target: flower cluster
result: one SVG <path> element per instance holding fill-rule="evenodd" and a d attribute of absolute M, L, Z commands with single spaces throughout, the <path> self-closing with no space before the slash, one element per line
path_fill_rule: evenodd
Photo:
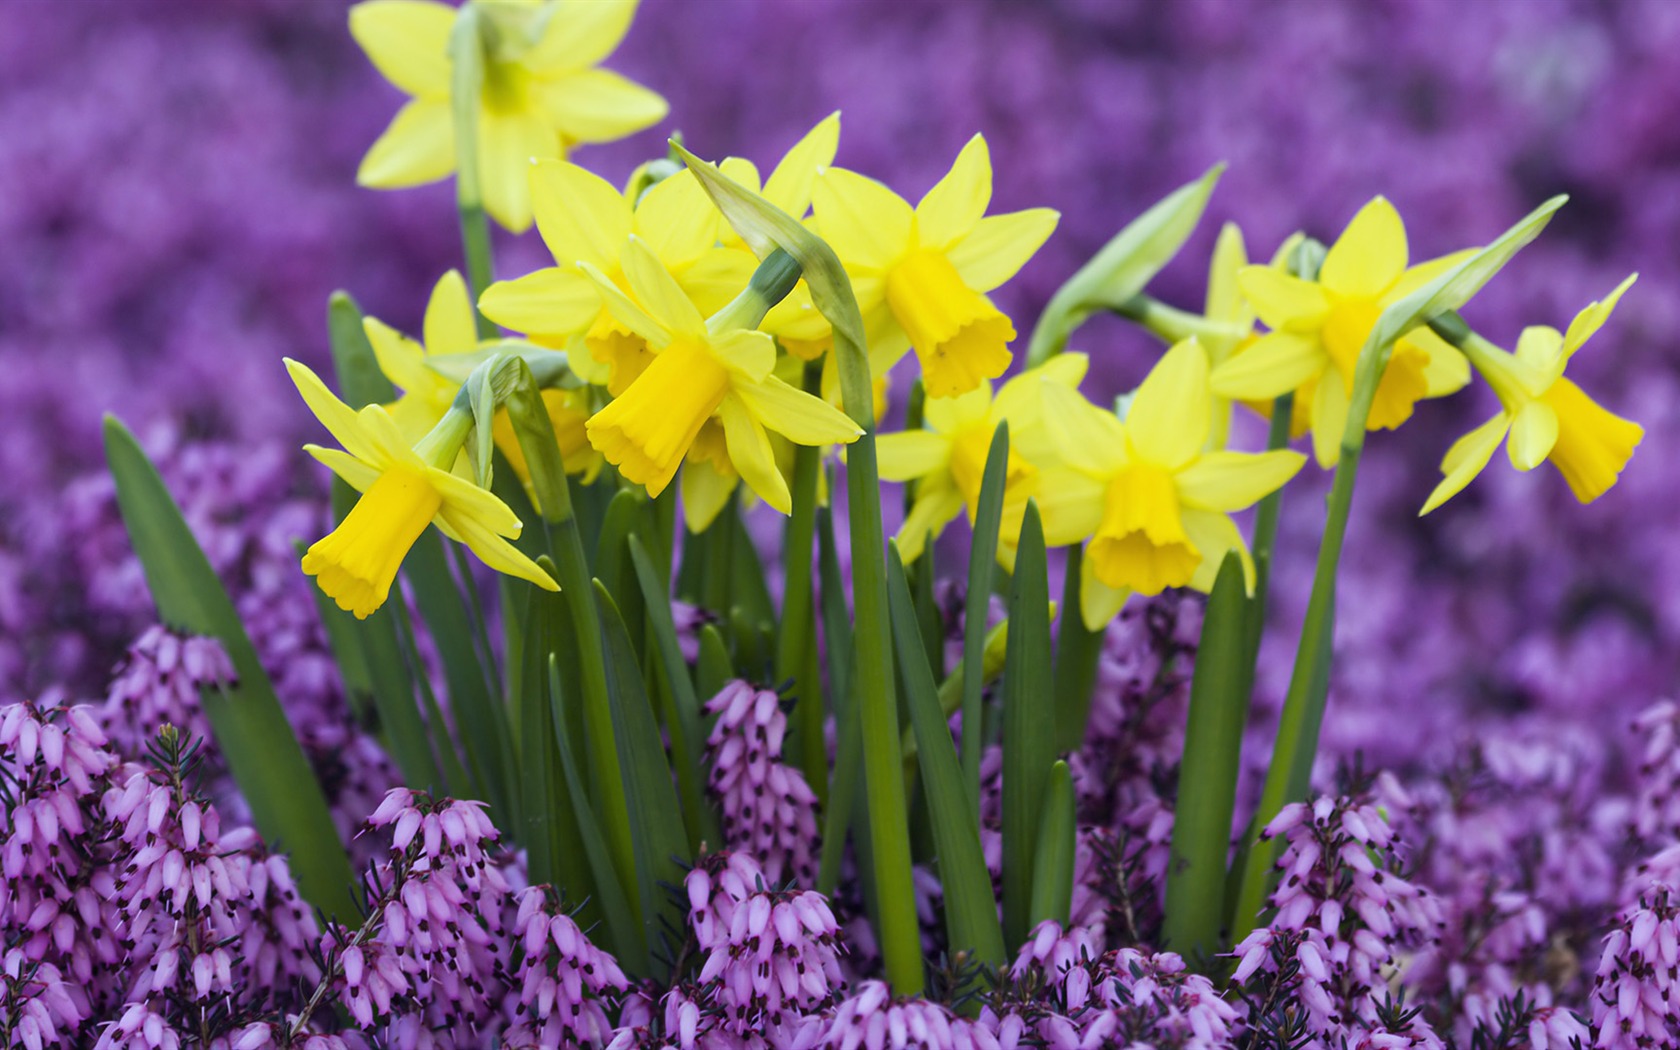
<path fill-rule="evenodd" d="M 767 885 L 813 885 L 816 876 L 819 839 L 816 796 L 800 771 L 780 761 L 788 722 L 781 697 L 775 691 L 756 689 L 742 680 L 729 683 L 705 705 L 707 713 L 717 717 L 706 745 L 711 772 L 708 786 L 720 806 L 727 848 L 760 859 Z"/>
<path fill-rule="evenodd" d="M 1421 1015 L 1397 1009 L 1388 984 L 1387 971 L 1401 953 L 1419 948 L 1438 936 L 1442 925 L 1440 903 L 1429 891 L 1403 878 L 1397 870 L 1394 833 L 1376 805 L 1366 799 L 1321 797 L 1313 802 L 1289 804 L 1265 829 L 1265 839 L 1283 837 L 1284 847 L 1277 865 L 1282 880 L 1271 901 L 1277 912 L 1270 924 L 1254 931 L 1234 949 L 1238 962 L 1232 981 L 1240 985 L 1260 973 L 1288 987 L 1284 994 L 1273 986 L 1263 1000 L 1290 1013 L 1298 1011 L 1306 1030 L 1323 1039 L 1344 1031 L 1412 1040 L 1392 1045 L 1439 1046 L 1439 1041 Z"/>
<path fill-rule="evenodd" d="M 614 1032 L 607 1011 L 630 985 L 615 959 L 594 945 L 570 915 L 553 911 L 549 889 L 539 886 L 520 891 L 512 933 L 523 954 L 519 967 L 518 1019 L 503 1035 L 504 1045 L 515 1048 L 566 1045 L 600 1046 Z"/>
<path fill-rule="evenodd" d="M 1597 1046 L 1617 1050 L 1671 1045 L 1680 1035 L 1680 1012 L 1675 1005 L 1680 988 L 1675 979 L 1680 966 L 1680 905 L 1671 886 L 1658 882 L 1624 915 L 1605 941 L 1592 992 L 1592 1014 Z"/>
<path fill-rule="evenodd" d="M 211 739 L 210 727 L 199 700 L 200 688 L 224 688 L 234 684 L 236 676 L 230 659 L 218 641 L 206 637 L 180 635 L 161 625 L 152 625 L 130 647 L 124 662 L 113 679 L 99 719 L 108 734 L 125 750 L 136 751 L 163 725 L 169 724 L 199 740 Z"/>

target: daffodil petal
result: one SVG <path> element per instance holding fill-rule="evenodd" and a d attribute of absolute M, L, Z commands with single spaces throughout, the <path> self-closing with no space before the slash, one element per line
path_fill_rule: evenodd
<path fill-rule="evenodd" d="M 582 332 L 592 324 L 602 309 L 602 297 L 594 281 L 578 270 L 548 267 L 512 280 L 499 281 L 491 285 L 480 298 L 479 309 L 493 322 L 515 331 L 561 339 Z"/>
<path fill-rule="evenodd" d="M 580 259 L 578 264 L 580 271 L 593 282 L 608 311 L 615 319 L 648 342 L 654 349 L 662 349 L 671 342 L 672 334 L 661 321 L 651 316 L 640 306 L 623 293 L 614 282 L 591 263 Z"/>
<path fill-rule="evenodd" d="M 963 506 L 962 496 L 955 488 L 929 483 L 918 491 L 916 499 L 897 533 L 896 539 L 901 557 L 906 564 L 915 561 L 925 549 L 927 543 L 941 534 L 945 526 L 960 514 Z"/>
<path fill-rule="evenodd" d="M 639 0 L 562 0 L 556 6 L 545 28 L 544 34 L 524 57 L 524 65 L 536 72 L 578 69 L 596 64 L 611 54 L 623 39 L 636 12 Z"/>
<path fill-rule="evenodd" d="M 1138 389 L 1125 423 L 1135 449 L 1144 460 L 1169 469 L 1175 469 L 1190 461 L 1205 447 L 1210 427 L 1211 397 L 1209 386 L 1209 367 L 1206 354 L 1193 338 L 1174 345 L 1152 369 Z"/>
<path fill-rule="evenodd" d="M 388 461 L 376 444 L 364 433 L 356 412 L 330 391 L 314 372 L 300 362 L 287 358 L 284 363 L 300 394 L 311 411 L 347 453 L 377 469 L 383 469 Z"/>
<path fill-rule="evenodd" d="M 546 160 L 533 165 L 529 173 L 532 203 L 539 232 L 558 264 L 567 268 L 580 259 L 604 269 L 617 268 L 619 251 L 633 229 L 632 208 L 616 188 L 593 173 L 566 161 Z"/>
<path fill-rule="evenodd" d="M 1220 512 L 1241 510 L 1280 488 L 1298 473 L 1306 459 L 1298 452 L 1285 449 L 1256 453 L 1230 452 L 1208 452 L 1174 477 L 1179 497 L 1184 506 Z"/>
<path fill-rule="evenodd" d="M 791 514 L 791 497 L 784 478 L 776 466 L 773 449 L 763 428 L 738 398 L 726 395 L 719 411 L 724 427 L 729 458 L 747 485 L 769 505 L 784 514 Z"/>
<path fill-rule="evenodd" d="M 1480 249 L 1470 248 L 1429 260 L 1407 269 L 1380 299 L 1379 305 L 1385 307 L 1410 294 L 1475 255 Z"/>
<path fill-rule="evenodd" d="M 1249 264 L 1241 228 L 1235 222 L 1227 222 L 1222 227 L 1216 241 L 1209 269 L 1208 288 L 1205 303 L 1205 317 L 1218 321 L 1239 321 L 1248 316 L 1249 312 L 1238 282 L 1238 273 Z"/>
<path fill-rule="evenodd" d="M 914 209 L 921 248 L 942 252 L 971 232 L 984 215 L 992 195 L 992 170 L 988 147 L 983 135 L 975 134 L 960 152 L 948 173 L 932 187 Z"/>
<path fill-rule="evenodd" d="M 702 336 L 705 331 L 705 319 L 654 251 L 638 237 L 631 236 L 622 250 L 622 264 L 625 275 L 637 299 L 647 312 L 671 332 Z"/>
<path fill-rule="evenodd" d="M 1391 203 L 1380 195 L 1367 203 L 1353 218 L 1326 254 L 1319 275 L 1319 282 L 1325 287 L 1341 295 L 1364 298 L 1378 297 L 1393 285 L 1405 270 L 1408 260 L 1407 238 L 1402 220 Z"/>
<path fill-rule="evenodd" d="M 884 481 L 904 482 L 925 477 L 944 470 L 948 464 L 951 452 L 951 440 L 943 435 L 927 430 L 912 430 L 879 435 L 876 441 L 879 477 Z"/>
<path fill-rule="evenodd" d="M 349 15 L 350 33 L 380 73 L 396 87 L 415 97 L 448 99 L 451 64 L 448 52 L 449 39 L 457 12 L 455 8 L 426 0 L 369 0 L 352 6 Z"/>
<path fill-rule="evenodd" d="M 531 225 L 533 214 L 529 169 L 532 160 L 554 158 L 560 153 L 560 142 L 554 131 L 536 113 L 525 111 L 501 113 L 481 107 L 479 117 L 479 173 L 485 210 L 499 223 L 512 232 L 522 233 Z"/>
<path fill-rule="evenodd" d="M 1011 279 L 1051 236 L 1059 221 L 1060 213 L 1050 208 L 1035 208 L 981 218 L 969 233 L 961 238 L 947 250 L 946 255 L 965 284 L 979 292 L 989 292 Z"/>
<path fill-rule="evenodd" d="M 459 514 L 447 504 L 438 513 L 439 524 L 447 524 L 458 540 L 466 545 L 484 564 L 501 573 L 530 581 L 546 590 L 556 591 L 560 589 L 558 583 L 536 563 L 520 551 L 504 537 L 490 530 L 471 517 Z"/>
<path fill-rule="evenodd" d="M 654 125 L 667 115 L 669 108 L 665 99 L 656 92 L 609 70 L 587 69 L 569 73 L 557 78 L 539 82 L 536 89 L 542 112 L 568 143 L 597 143 L 617 140 Z"/>
<path fill-rule="evenodd" d="M 1442 397 L 1456 392 L 1468 384 L 1470 376 L 1470 365 L 1465 355 L 1427 327 L 1418 327 L 1401 339 L 1422 351 L 1427 359 L 1423 367 L 1426 395 L 1430 397 Z"/>
<path fill-rule="evenodd" d="M 1328 373 L 1318 383 L 1314 393 L 1312 409 L 1312 441 L 1315 456 L 1321 467 L 1328 469 L 1338 462 L 1341 441 L 1345 430 L 1349 405 L 1347 392 L 1339 377 Z"/>
<path fill-rule="evenodd" d="M 1262 321 L 1274 330 L 1311 329 L 1320 326 L 1329 312 L 1329 300 L 1319 285 L 1268 266 L 1251 265 L 1238 270 L 1237 283 L 1242 293 Z"/>
<path fill-rule="evenodd" d="M 1046 543 L 1050 546 L 1063 546 L 1082 542 L 1096 532 L 1103 516 L 1106 482 L 1069 467 L 1053 466 L 1041 470 L 1035 498 L 1040 511 Z"/>
<path fill-rule="evenodd" d="M 738 384 L 734 389 L 740 399 L 763 426 L 797 444 L 810 446 L 853 442 L 863 433 L 862 428 L 841 410 L 818 397 L 801 390 L 770 374 L 762 382 Z"/>
<path fill-rule="evenodd" d="M 1462 436 L 1450 447 L 1441 464 L 1444 477 L 1433 491 L 1420 511 L 1420 516 L 1427 515 L 1465 488 L 1486 466 L 1510 427 L 1510 417 L 1503 411 L 1474 430 Z"/>
<path fill-rule="evenodd" d="M 330 469 L 333 473 L 359 492 L 365 491 L 382 474 L 380 470 L 345 452 L 312 444 L 306 444 L 303 448 L 305 452 Z"/>
<path fill-rule="evenodd" d="M 1536 325 L 1525 327 L 1520 334 L 1513 356 L 1520 367 L 1516 371 L 1519 382 L 1531 396 L 1539 396 L 1563 373 L 1566 362 L 1564 351 L 1564 336 L 1553 327 Z"/>
<path fill-rule="evenodd" d="M 951 434 L 967 426 L 982 423 L 986 418 L 992 403 L 992 395 L 989 382 L 983 381 L 976 388 L 954 397 L 929 397 L 924 402 L 923 417 L 927 426 L 947 434 Z"/>
<path fill-rule="evenodd" d="M 1274 331 L 1262 336 L 1245 349 L 1233 355 L 1213 370 L 1210 376 L 1210 389 L 1218 396 L 1235 400 L 1268 400 L 1297 389 L 1326 370 L 1329 359 L 1320 342 L 1313 337 L 1285 331 Z"/>
<path fill-rule="evenodd" d="M 439 355 L 471 352 L 476 348 L 478 340 L 473 306 L 464 280 L 458 271 L 451 269 L 444 274 L 435 285 L 429 299 L 423 321 L 423 343 L 427 353 Z"/>
<path fill-rule="evenodd" d="M 814 185 L 820 171 L 831 165 L 837 150 L 840 127 L 840 113 L 835 112 L 822 120 L 784 155 L 763 186 L 763 196 L 782 210 L 797 218 L 802 218 L 810 208 Z"/>
<path fill-rule="evenodd" d="M 1062 458 L 1069 466 L 1096 477 L 1107 477 L 1124 467 L 1127 462 L 1125 427 L 1113 414 L 1090 404 L 1078 392 L 1052 384 L 1045 384 L 1042 390 L 1046 427 Z"/>
<path fill-rule="evenodd" d="M 392 384 L 404 391 L 422 389 L 430 385 L 426 375 L 425 352 L 420 344 L 375 318 L 363 317 L 363 328 L 381 372 Z"/>
<path fill-rule="evenodd" d="M 819 176 L 813 189 L 813 207 L 819 234 L 827 241 L 848 268 L 879 271 L 897 259 L 907 248 L 912 226 L 913 212 L 909 204 L 880 182 L 843 168 L 829 168 Z"/>
<path fill-rule="evenodd" d="M 1562 474 L 1579 503 L 1591 503 L 1613 487 L 1645 433 L 1640 425 L 1616 415 L 1594 401 L 1571 380 L 1561 377 L 1546 394 L 1545 398 L 1560 420 L 1559 436 L 1549 457 Z"/>
<path fill-rule="evenodd" d="M 455 171 L 455 151 L 452 119 L 448 102 L 431 99 L 416 99 L 401 107 L 387 128 L 370 148 L 361 162 L 356 177 L 359 186 L 384 189 L 406 188 L 436 181 Z"/>
<path fill-rule="evenodd" d="M 690 534 L 697 534 L 709 527 L 726 506 L 738 487 L 739 477 L 733 474 L 724 474 L 710 463 L 689 459 L 681 468 L 680 485 L 685 525 Z"/>
<path fill-rule="evenodd" d="M 370 404 L 364 406 L 356 412 L 356 425 L 366 440 L 379 451 L 383 461 L 387 463 L 405 463 L 422 469 L 424 463 L 414 451 L 408 437 L 384 405 Z"/>
<path fill-rule="evenodd" d="M 760 383 L 770 378 L 777 358 L 773 339 L 763 332 L 746 330 L 734 330 L 708 338 L 712 353 L 720 362 L 750 383 Z"/>
<path fill-rule="evenodd" d="M 1603 301 L 1595 301 L 1579 312 L 1571 322 L 1564 336 L 1562 351 L 1566 360 L 1605 323 L 1622 295 L 1637 279 L 1637 273 L 1626 278 Z"/>
<path fill-rule="evenodd" d="M 1225 514 L 1203 510 L 1185 509 L 1182 514 L 1182 522 L 1185 533 L 1190 542 L 1203 556 L 1188 585 L 1191 589 L 1204 593 L 1210 593 L 1227 552 L 1234 550 L 1238 552 L 1244 575 L 1246 590 L 1252 593 L 1256 579 L 1255 567 L 1249 550 L 1234 522 Z"/>
<path fill-rule="evenodd" d="M 686 168 L 651 187 L 636 207 L 633 219 L 636 234 L 668 268 L 675 270 L 696 261 L 717 243 L 722 217 L 693 174 Z"/>
<path fill-rule="evenodd" d="M 1519 408 L 1512 419 L 1507 451 L 1512 465 L 1522 472 L 1532 470 L 1546 460 L 1556 443 L 1559 435 L 1559 419 L 1552 407 L 1541 401 L 1530 401 Z"/>
<path fill-rule="evenodd" d="M 1131 595 L 1130 589 L 1114 588 L 1104 583 L 1095 575 L 1095 562 L 1088 556 L 1081 560 L 1080 599 L 1080 615 L 1088 632 L 1102 632 L 1120 612 Z"/>

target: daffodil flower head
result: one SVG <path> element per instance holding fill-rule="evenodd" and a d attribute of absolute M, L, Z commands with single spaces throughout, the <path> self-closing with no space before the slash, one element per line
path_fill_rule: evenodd
<path fill-rule="evenodd" d="M 636 10 L 637 0 L 471 0 L 471 5 L 490 25 L 477 115 L 478 165 L 486 211 L 507 229 L 523 233 L 533 218 L 526 169 L 531 158 L 564 158 L 577 144 L 608 142 L 639 131 L 663 119 L 669 107 L 659 95 L 597 65 L 619 45 Z M 399 189 L 442 179 L 456 170 L 455 130 L 450 98 L 453 74 L 450 39 L 460 10 L 431 0 L 366 0 L 350 9 L 350 32 L 383 76 L 411 97 L 363 159 L 357 178 L 362 186 Z"/>
<path fill-rule="evenodd" d="M 1520 471 L 1530 471 L 1548 459 L 1559 469 L 1577 500 L 1583 504 L 1594 501 L 1612 488 L 1643 436 L 1643 427 L 1602 408 L 1562 373 L 1575 352 L 1603 325 L 1619 300 L 1638 275 L 1629 276 L 1603 300 L 1593 302 L 1577 314 L 1564 334 L 1544 325 L 1526 328 L 1521 334 L 1514 355 L 1474 338 L 1464 348 L 1473 366 L 1489 383 L 1503 406 L 1498 414 L 1454 443 L 1442 461 L 1443 478 L 1419 513 L 1428 514 L 1467 486 L 1486 466 L 1503 440 L 1511 462 Z"/>
<path fill-rule="evenodd" d="M 617 397 L 592 417 L 586 425 L 591 443 L 630 480 L 645 485 L 652 496 L 664 491 L 709 420 L 716 416 L 723 429 L 725 447 L 734 469 L 761 498 L 784 514 L 791 511 L 791 495 L 775 462 L 767 428 L 801 445 L 849 443 L 863 432 L 845 413 L 773 376 L 776 349 L 768 334 L 732 326 L 722 313 L 709 322 L 648 245 L 633 236 L 624 247 L 623 269 L 635 299 L 622 292 L 611 278 L 586 261 L 580 264 L 619 321 L 647 342 L 654 355 L 651 364 Z"/>
<path fill-rule="evenodd" d="M 818 231 L 844 263 L 869 332 L 873 357 L 877 344 L 894 359 L 913 346 L 921 365 L 924 388 L 933 398 L 957 396 L 1003 373 L 1012 358 L 1007 345 L 1016 336 L 1012 323 L 984 295 L 1012 277 L 1048 238 L 1060 216 L 1043 208 L 986 217 L 992 189 L 992 169 L 986 141 L 978 134 L 964 147 L 950 170 L 915 207 L 878 182 L 842 168 L 829 168 L 817 181 L 812 202 Z"/>
<path fill-rule="evenodd" d="M 916 498 L 897 536 L 901 556 L 908 562 L 920 556 L 928 539 L 937 537 L 951 520 L 966 509 L 971 524 L 977 513 L 984 470 L 997 426 L 1007 420 L 1011 444 L 1006 466 L 1000 557 L 1011 566 L 1027 501 L 1039 493 L 1039 465 L 1053 462 L 1053 444 L 1044 432 L 1042 384 L 1051 383 L 1074 390 L 1083 377 L 1088 362 L 1084 354 L 1067 353 L 1011 379 L 994 398 L 989 381 L 958 397 L 928 400 L 924 407 L 924 429 L 882 435 L 878 440 L 879 472 L 884 481 L 917 481 Z"/>
<path fill-rule="evenodd" d="M 1125 421 L 1088 403 L 1074 391 L 1052 384 L 1043 384 L 1045 422 L 1057 441 L 1063 465 L 1044 472 L 1039 482 L 1047 543 L 1066 544 L 1089 539 L 1081 566 L 1082 615 L 1088 628 L 1096 631 L 1114 617 L 1131 593 L 1156 594 L 1172 586 L 1209 591 L 1226 552 L 1238 551 L 1251 587 L 1254 569 L 1245 543 L 1230 516 L 1285 484 L 1299 469 L 1305 458 L 1290 450 L 1249 453 L 1206 450 L 1213 406 L 1206 354 L 1193 338 L 1173 346 L 1138 388 Z"/>
<path fill-rule="evenodd" d="M 1319 463 L 1329 468 L 1338 460 L 1359 355 L 1382 310 L 1465 259 L 1467 253 L 1457 253 L 1408 268 L 1408 246 L 1403 223 L 1391 203 L 1378 196 L 1358 212 L 1328 252 L 1316 280 L 1294 276 L 1272 266 L 1247 266 L 1238 274 L 1241 291 L 1270 331 L 1219 366 L 1212 377 L 1215 394 L 1230 399 L 1269 400 L 1294 390 L 1297 402 L 1309 406 L 1314 449 Z M 1395 344 L 1367 420 L 1368 429 L 1395 428 L 1409 418 L 1417 400 L 1453 393 L 1468 382 L 1468 367 L 1462 355 L 1425 327 L 1403 335 Z"/>
<path fill-rule="evenodd" d="M 577 374 L 617 396 L 653 361 L 647 341 L 612 312 L 597 285 L 581 268 L 585 263 L 606 277 L 620 295 L 633 292 L 621 262 L 625 243 L 633 236 L 643 242 L 701 309 L 713 310 L 725 304 L 748 281 L 755 261 L 749 254 L 717 247 L 722 218 L 695 178 L 686 169 L 656 183 L 633 205 L 622 192 L 591 172 L 565 161 L 544 161 L 531 166 L 530 181 L 538 229 L 558 264 L 516 279 L 494 283 L 480 298 L 479 307 L 494 322 L 526 334 L 535 343 L 568 351 Z"/>
<path fill-rule="evenodd" d="M 383 375 L 403 392 L 398 401 L 386 407 L 404 435 L 413 444 L 426 434 L 449 410 L 461 385 L 430 367 L 428 361 L 434 357 L 475 352 L 480 346 L 471 300 L 461 274 L 451 269 L 435 284 L 424 314 L 421 342 L 416 340 L 371 317 L 364 318 L 363 327 Z"/>
<path fill-rule="evenodd" d="M 331 393 L 310 368 L 288 358 L 285 364 L 304 401 L 342 446 L 343 451 L 307 444 L 304 449 L 363 495 L 337 528 L 306 550 L 301 566 L 340 607 L 363 619 L 384 603 L 404 557 L 428 524 L 435 524 L 445 536 L 467 545 L 488 566 L 551 590 L 559 589 L 550 576 L 507 541 L 520 535 L 522 524 L 502 500 L 450 471 L 471 421 L 449 417 L 416 446 L 410 446 L 385 408 L 372 404 L 356 412 Z"/>

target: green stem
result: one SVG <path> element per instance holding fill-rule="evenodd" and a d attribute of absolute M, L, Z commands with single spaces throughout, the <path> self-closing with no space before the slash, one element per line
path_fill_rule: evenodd
<path fill-rule="evenodd" d="M 797 704 L 793 715 L 797 752 L 808 783 L 825 796 L 827 785 L 827 755 L 823 729 L 824 705 L 819 682 L 806 672 L 815 663 L 808 658 L 816 643 L 812 575 L 818 489 L 821 467 L 821 449 L 814 446 L 797 446 L 791 495 L 792 512 L 784 538 L 784 598 L 778 634 L 775 677 L 778 682 L 793 681 Z M 821 363 L 805 364 L 802 384 L 808 393 L 820 392 Z"/>
<path fill-rule="evenodd" d="M 1264 623 L 1269 582 L 1280 512 L 1281 488 L 1270 493 L 1262 499 L 1257 508 L 1253 536 L 1252 554 L 1255 566 L 1255 581 L 1250 623 L 1250 646 L 1252 651 L 1248 661 L 1251 669 L 1257 659 Z M 1268 434 L 1267 451 L 1286 449 L 1289 443 L 1295 393 L 1289 392 L 1274 400 Z"/>
<path fill-rule="evenodd" d="M 1232 943 L 1237 943 L 1255 927 L 1269 892 L 1279 844 L 1258 838 L 1264 827 L 1287 803 L 1304 799 L 1308 790 L 1326 703 L 1333 645 L 1336 580 L 1370 408 L 1393 346 L 1367 344 L 1361 352 L 1335 474 L 1308 608 L 1271 760 L 1256 816 L 1245 841 L 1246 858 L 1233 913 Z M 1276 410 L 1274 418 L 1287 416 Z"/>
<path fill-rule="evenodd" d="M 1248 334 L 1248 329 L 1232 323 L 1212 320 L 1204 316 L 1171 306 L 1145 293 L 1140 293 L 1113 309 L 1114 313 L 1147 329 L 1170 345 L 1192 336 L 1210 340 L 1236 340 Z"/>
<path fill-rule="evenodd" d="M 484 78 L 484 44 L 479 13 L 471 4 L 462 7 L 456 19 L 449 46 L 452 63 L 451 99 L 457 170 L 456 199 L 469 285 L 475 303 L 494 280 L 489 227 L 484 208 L 479 168 L 478 113 Z M 495 338 L 499 330 L 475 308 L 475 317 L 479 336 L 486 339 Z"/>

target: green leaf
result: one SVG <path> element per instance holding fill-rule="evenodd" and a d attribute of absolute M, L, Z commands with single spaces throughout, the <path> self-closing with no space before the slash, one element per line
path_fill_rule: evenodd
<path fill-rule="evenodd" d="M 412 670 L 411 677 L 418 687 L 425 715 L 429 722 L 425 729 L 426 743 L 430 756 L 436 760 L 441 785 L 451 796 L 459 798 L 479 798 L 480 794 L 468 776 L 448 732 L 447 724 L 429 677 L 425 672 L 405 602 L 389 603 L 404 658 Z"/>
<path fill-rule="evenodd" d="M 680 796 L 691 849 L 697 851 L 702 842 L 717 844 L 722 842 L 717 816 L 705 794 L 705 781 L 701 771 L 700 748 L 703 735 L 700 704 L 676 634 L 668 597 L 652 562 L 638 537 L 629 538 L 629 552 L 647 612 L 653 642 L 670 705 L 666 721 L 669 730 Z"/>
<path fill-rule="evenodd" d="M 381 370 L 363 326 L 363 314 L 352 297 L 344 291 L 335 291 L 328 300 L 328 327 L 335 372 L 343 399 L 350 407 L 358 409 L 368 404 L 384 404 L 396 400 L 396 390 Z"/>
<path fill-rule="evenodd" d="M 594 586 L 610 668 L 611 708 L 629 812 L 629 832 L 635 855 L 634 876 L 649 956 L 655 959 L 673 959 L 676 945 L 664 945 L 664 930 L 683 930 L 684 910 L 676 895 L 664 888 L 680 886 L 692 858 L 669 763 L 641 674 L 640 666 L 611 595 L 597 580 Z M 664 964 L 659 964 L 655 979 L 664 979 Z"/>
<path fill-rule="evenodd" d="M 573 815 L 574 807 L 561 773 L 558 744 L 560 729 L 556 724 L 564 708 L 552 701 L 548 671 L 549 655 L 563 646 L 566 627 L 565 605 L 557 594 L 526 585 L 523 594 L 526 631 L 514 707 L 519 731 L 520 762 L 517 774 L 522 793 L 520 809 L 523 823 L 510 834 L 526 848 L 531 882 L 555 884 L 569 900 L 594 903 L 594 880 L 581 851 L 581 836 Z"/>
<path fill-rule="evenodd" d="M 1085 738 L 1098 666 L 1107 630 L 1091 631 L 1086 628 L 1081 614 L 1083 545 L 1076 544 L 1068 547 L 1064 575 L 1064 587 L 1057 633 L 1053 686 L 1056 703 L 1056 751 L 1066 752 L 1076 750 Z"/>
<path fill-rule="evenodd" d="M 1164 934 L 1167 946 L 1190 961 L 1207 960 L 1220 950 L 1226 873 L 1242 744 L 1249 711 L 1253 664 L 1250 652 L 1250 606 L 1242 564 L 1236 552 L 1229 552 L 1221 565 L 1207 605 L 1195 663 L 1167 877 Z"/>
<path fill-rule="evenodd" d="M 919 641 L 916 612 L 895 545 L 889 549 L 887 566 L 889 601 L 901 676 L 921 759 L 922 779 L 945 899 L 945 915 L 950 949 L 968 952 L 981 963 L 1000 968 L 1006 961 L 1002 932 L 990 878 L 979 839 L 977 815 L 944 714 L 940 708 L 933 677 Z"/>
<path fill-rule="evenodd" d="M 1054 920 L 1065 930 L 1069 927 L 1074 873 L 1076 828 L 1075 803 L 1069 770 L 1065 761 L 1058 760 L 1052 766 L 1044 796 L 1034 868 L 1034 877 L 1029 930 L 1045 920 Z"/>
<path fill-rule="evenodd" d="M 1143 290 L 1151 279 L 1178 253 L 1198 223 L 1225 166 L 1222 162 L 1209 169 L 1202 177 L 1179 188 L 1122 229 L 1053 296 L 1032 333 L 1027 360 L 1029 368 L 1064 350 L 1070 335 L 1093 311 L 1118 308 Z"/>
<path fill-rule="evenodd" d="M 964 648 L 960 669 L 963 684 L 961 706 L 963 716 L 962 758 L 965 781 L 977 812 L 984 739 L 981 731 L 983 682 L 980 671 L 999 545 L 1009 449 L 1009 430 L 1007 421 L 1000 421 L 990 442 L 976 508 L 968 569 L 964 614 Z"/>
<path fill-rule="evenodd" d="M 699 633 L 699 655 L 696 670 L 696 682 L 697 696 L 707 702 L 718 694 L 727 683 L 737 677 L 725 640 L 714 624 L 703 624 Z"/>
<path fill-rule="evenodd" d="M 251 810 L 253 825 L 272 849 L 286 852 L 303 897 L 330 917 L 348 921 L 355 913 L 351 868 L 319 784 L 275 696 L 271 684 L 229 598 L 157 472 L 127 428 L 111 415 L 103 423 L 105 451 L 122 515 L 162 622 L 175 630 L 216 638 L 228 653 L 238 680 L 228 688 L 202 691 L 201 704 L 234 779 Z"/>
<path fill-rule="evenodd" d="M 1020 946 L 1030 931 L 1038 831 L 1051 768 L 1054 763 L 1052 720 L 1044 715 L 1043 684 L 1050 680 L 1050 648 L 1048 578 L 1043 533 L 1036 501 L 1028 501 L 1016 562 L 1009 612 L 1010 626 L 1003 689 L 1002 881 L 1004 900 L 1004 926 L 1008 946 Z"/>
<path fill-rule="evenodd" d="M 581 774 L 572 748 L 566 719 L 557 715 L 552 722 L 558 733 L 557 741 L 561 767 L 581 850 L 573 851 L 586 858 L 594 887 L 593 900 L 605 920 L 609 950 L 631 975 L 647 977 L 652 970 L 642 932 L 612 864 L 606 844 L 593 811 L 589 808 Z M 548 675 L 553 707 L 556 711 L 562 707 L 562 690 L 558 661 L 550 658 Z M 569 902 L 576 903 L 583 899 L 572 897 Z"/>
<path fill-rule="evenodd" d="M 814 446 L 796 446 L 791 490 L 792 510 L 783 536 L 783 604 L 777 625 L 775 681 L 791 683 L 796 705 L 789 723 L 789 752 L 820 799 L 826 799 L 828 788 L 828 756 L 824 725 L 825 707 L 819 671 L 813 585 L 816 521 L 822 450 Z M 803 387 L 806 393 L 820 394 L 821 363 L 809 362 L 803 369 Z"/>

